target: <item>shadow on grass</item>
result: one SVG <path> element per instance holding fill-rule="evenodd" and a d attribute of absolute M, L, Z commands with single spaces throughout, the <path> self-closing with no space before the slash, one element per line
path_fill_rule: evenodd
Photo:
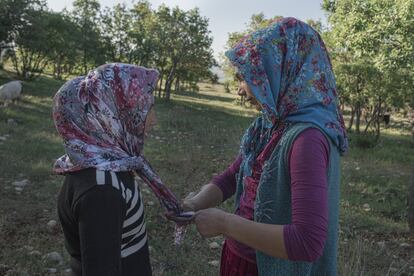
<path fill-rule="evenodd" d="M 229 97 L 226 97 L 218 95 L 207 95 L 204 93 L 200 93 L 191 91 L 187 91 L 185 92 L 176 92 L 172 93 L 175 95 L 182 96 L 189 98 L 199 99 L 204 100 L 213 101 L 232 102 L 234 101 L 234 99 Z"/>
<path fill-rule="evenodd" d="M 362 160 L 367 160 L 374 159 L 382 161 L 380 162 L 397 163 L 402 163 L 405 165 L 410 165 L 414 164 L 414 148 L 412 144 L 411 137 L 407 135 L 402 135 L 383 133 L 380 138 L 379 142 L 374 146 L 369 148 L 365 148 L 357 147 L 354 142 L 357 140 L 357 136 L 352 133 L 349 134 L 350 142 L 350 151 L 349 155 L 355 158 Z"/>

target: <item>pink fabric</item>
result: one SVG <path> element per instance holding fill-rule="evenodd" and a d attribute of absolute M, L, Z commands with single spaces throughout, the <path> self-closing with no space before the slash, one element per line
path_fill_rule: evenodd
<path fill-rule="evenodd" d="M 220 276 L 257 276 L 258 272 L 256 263 L 250 262 L 241 257 L 231 250 L 231 248 L 227 246 L 226 242 L 223 247 L 221 257 Z"/>
<path fill-rule="evenodd" d="M 292 203 L 292 224 L 284 226 L 284 240 L 287 253 L 290 260 L 299 261 L 314 261 L 322 255 L 325 241 L 327 236 L 328 218 L 328 193 L 327 172 L 329 164 L 329 145 L 324 135 L 316 129 L 308 129 L 301 135 L 296 140 L 290 154 L 290 163 Z"/>
<path fill-rule="evenodd" d="M 292 224 L 284 226 L 284 240 L 289 259 L 310 261 L 320 256 L 327 233 L 327 173 L 329 153 L 329 145 L 325 137 L 319 130 L 312 128 L 305 131 L 298 136 L 293 145 L 289 154 L 289 166 L 291 178 L 292 206 Z M 258 182 L 262 171 L 262 165 L 269 157 L 280 138 L 274 135 L 264 150 L 259 156 L 253 168 L 252 177 L 245 177 L 245 192 L 241 195 L 239 207 L 235 213 L 247 219 L 253 220 L 253 209 Z M 222 174 L 216 177 L 213 182 L 229 197 L 230 190 L 233 195 L 236 188 L 235 175 L 240 167 L 241 157 L 238 157 L 234 163 Z M 239 253 L 242 258 L 251 262 L 255 262 L 255 250 L 234 240 L 230 239 L 226 241 L 231 250 Z"/>
<path fill-rule="evenodd" d="M 242 158 L 239 154 L 236 159 L 222 174 L 214 176 L 211 182 L 217 186 L 222 191 L 223 195 L 223 201 L 227 200 L 229 198 L 235 193 L 237 184 L 235 175 L 239 170 L 242 159 Z"/>
<path fill-rule="evenodd" d="M 244 191 L 241 195 L 238 209 L 235 213 L 239 215 L 250 220 L 253 220 L 254 208 L 254 204 L 256 197 L 257 186 L 258 186 L 262 172 L 263 166 L 265 161 L 268 160 L 274 149 L 278 143 L 283 134 L 285 128 L 282 124 L 271 136 L 270 140 L 256 159 L 255 163 L 253 165 L 252 176 L 247 176 L 244 180 Z"/>

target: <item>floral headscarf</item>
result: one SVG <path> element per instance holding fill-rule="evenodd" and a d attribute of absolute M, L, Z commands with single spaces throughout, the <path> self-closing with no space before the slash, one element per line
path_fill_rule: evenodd
<path fill-rule="evenodd" d="M 179 203 L 173 193 L 165 186 L 146 160 L 141 154 L 143 146 L 145 122 L 147 114 L 153 105 L 154 99 L 152 92 L 155 86 L 159 75 L 157 71 L 127 64 L 116 63 L 103 65 L 92 71 L 85 77 L 79 77 L 69 81 L 60 88 L 54 98 L 53 116 L 57 130 L 63 139 L 66 153 L 55 162 L 54 171 L 62 174 L 92 167 L 100 170 L 123 171 L 135 171 L 152 189 L 159 199 L 162 205 L 169 211 L 180 213 Z"/>
<path fill-rule="evenodd" d="M 242 149 L 248 159 L 254 159 L 264 147 L 271 134 L 271 130 L 283 125 L 299 122 L 305 122 L 312 123 L 322 129 L 343 154 L 349 148 L 343 119 L 339 106 L 334 76 L 330 60 L 323 42 L 319 34 L 307 24 L 294 18 L 283 18 L 274 22 L 267 27 L 254 32 L 242 38 L 234 47 L 227 51 L 226 55 L 235 67 L 238 73 L 249 85 L 254 95 L 263 108 L 262 116 L 255 121 L 246 133 L 242 143 Z M 251 154 L 252 143 L 254 145 L 253 154 Z"/>

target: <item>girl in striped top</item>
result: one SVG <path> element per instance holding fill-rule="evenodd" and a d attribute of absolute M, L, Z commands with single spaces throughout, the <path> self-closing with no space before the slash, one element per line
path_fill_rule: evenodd
<path fill-rule="evenodd" d="M 80 77 L 67 82 L 57 93 L 54 99 L 53 116 L 57 130 L 64 141 L 66 154 L 57 160 L 54 167 L 55 173 L 65 174 L 65 180 L 58 199 L 58 212 L 65 238 L 65 245 L 71 257 L 72 275 L 95 275 L 99 276 L 110 275 L 151 275 L 151 270 L 143 206 L 140 190 L 135 179 L 136 174 L 149 185 L 167 210 L 179 213 L 179 206 L 175 197 L 165 186 L 142 155 L 144 137 L 156 122 L 155 114 L 152 108 L 154 101 L 152 93 L 158 77 L 158 71 L 125 64 L 106 64 L 90 72 L 87 77 Z"/>

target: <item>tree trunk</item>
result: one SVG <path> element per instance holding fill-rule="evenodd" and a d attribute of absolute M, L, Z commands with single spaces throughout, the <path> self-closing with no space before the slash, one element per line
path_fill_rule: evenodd
<path fill-rule="evenodd" d="M 173 83 L 174 78 L 177 64 L 177 62 L 174 62 L 166 80 L 165 85 L 165 96 L 167 101 L 171 100 L 170 99 L 171 91 L 171 87 Z"/>
<path fill-rule="evenodd" d="M 346 130 L 351 131 L 354 121 L 355 113 L 356 113 L 354 108 L 352 106 L 351 109 L 351 117 L 349 123 L 348 129 Z"/>
<path fill-rule="evenodd" d="M 361 114 L 361 107 L 359 103 L 358 103 L 355 109 L 356 115 L 355 125 L 356 133 L 359 134 L 360 134 L 360 130 Z"/>
<path fill-rule="evenodd" d="M 12 58 L 12 60 L 13 66 L 16 71 L 17 75 L 21 75 L 21 73 L 19 69 L 18 61 L 16 53 L 15 53 Z"/>
<path fill-rule="evenodd" d="M 175 89 L 174 87 L 175 92 L 179 92 L 179 90 L 180 86 L 179 88 L 180 80 L 178 76 L 175 82 Z"/>
<path fill-rule="evenodd" d="M 414 169 L 413 167 L 411 179 L 409 184 L 408 195 L 408 204 L 409 202 L 408 211 L 408 223 L 410 231 L 412 237 L 414 237 Z"/>
<path fill-rule="evenodd" d="M 370 126 L 371 126 L 372 122 L 375 122 L 375 127 L 376 125 L 376 121 L 377 107 L 375 107 L 371 113 L 369 120 L 367 118 L 366 122 L 366 126 L 364 130 L 364 133 L 367 133 Z M 366 117 L 368 117 L 367 115 Z"/>
<path fill-rule="evenodd" d="M 87 71 L 86 56 L 86 49 L 84 49 L 83 54 L 83 72 L 86 77 Z"/>
<path fill-rule="evenodd" d="M 376 116 L 376 139 L 378 140 L 380 138 L 381 130 L 381 123 L 382 105 L 382 101 L 381 97 L 379 97 L 378 102 L 378 106 Z"/>
<path fill-rule="evenodd" d="M 162 72 L 164 71 L 161 71 L 159 84 L 158 91 L 158 97 L 161 98 L 161 94 L 163 81 L 164 74 Z"/>
<path fill-rule="evenodd" d="M 170 78 L 167 78 L 165 84 L 165 98 L 168 102 L 170 100 L 171 92 L 172 80 L 171 82 Z"/>

